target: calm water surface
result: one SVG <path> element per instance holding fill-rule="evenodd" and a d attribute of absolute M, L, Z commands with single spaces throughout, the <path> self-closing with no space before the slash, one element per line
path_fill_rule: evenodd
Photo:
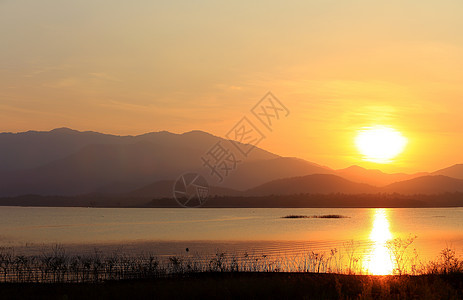
<path fill-rule="evenodd" d="M 422 256 L 431 258 L 436 256 L 443 248 L 450 246 L 459 253 L 463 253 L 463 208 L 381 209 L 336 208 L 324 209 L 288 209 L 266 208 L 208 209 L 118 208 L 48 208 L 26 207 L 0 207 L 0 246 L 11 246 L 18 247 L 53 244 L 94 245 L 115 245 L 126 244 L 133 248 L 137 245 L 148 245 L 166 253 L 177 251 L 187 245 L 200 247 L 208 244 L 224 248 L 244 248 L 261 247 L 281 251 L 293 251 L 299 247 L 321 250 L 326 250 L 341 246 L 349 240 L 376 245 L 378 249 L 373 251 L 371 255 L 381 255 L 381 246 L 388 240 L 398 237 L 418 236 L 413 244 Z M 345 216 L 347 218 L 331 219 L 314 218 L 296 219 L 285 219 L 281 217 L 292 214 L 308 216 L 334 214 Z"/>

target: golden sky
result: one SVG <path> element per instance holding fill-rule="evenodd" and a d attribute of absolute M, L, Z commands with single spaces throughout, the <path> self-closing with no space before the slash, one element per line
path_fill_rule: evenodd
<path fill-rule="evenodd" d="M 224 136 L 267 91 L 272 91 L 290 110 L 290 115 L 277 124 L 260 146 L 281 155 L 298 157 L 334 168 L 342 168 L 354 164 L 395 172 L 431 171 L 463 161 L 463 35 L 462 0 L 365 1 L 356 0 L 278 1 L 124 1 L 0 0 L 0 131 L 48 130 L 64 126 L 79 130 L 90 130 L 122 135 L 164 130 L 179 133 L 196 129 Z M 388 125 L 401 132 L 409 141 L 405 151 L 391 164 L 381 165 L 363 162 L 354 145 L 356 130 L 370 125 Z"/>

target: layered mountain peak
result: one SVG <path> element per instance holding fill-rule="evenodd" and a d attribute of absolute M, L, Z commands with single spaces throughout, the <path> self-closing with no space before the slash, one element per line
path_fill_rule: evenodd
<path fill-rule="evenodd" d="M 120 136 L 88 131 L 82 132 L 64 127 L 45 132 L 32 131 L 14 134 L 0 134 L 0 196 L 14 196 L 28 194 L 51 195 L 77 195 L 95 192 L 114 194 L 116 190 L 121 193 L 126 193 L 159 181 L 172 181 L 185 172 L 197 172 L 206 175 L 210 184 L 226 190 L 248 191 L 256 195 L 299 193 L 373 193 L 377 192 L 436 193 L 463 191 L 463 169 L 463 164 L 458 164 L 432 173 L 402 174 L 389 174 L 376 170 L 369 170 L 356 165 L 340 170 L 335 170 L 299 158 L 289 157 L 282 157 L 257 147 L 246 157 L 242 156 L 237 152 L 237 162 L 221 182 L 214 175 L 214 169 L 208 169 L 202 160 L 219 141 L 231 151 L 237 151 L 230 141 L 203 131 L 195 130 L 179 134 L 163 131 L 133 136 Z M 216 162 L 215 171 L 224 166 Z"/>

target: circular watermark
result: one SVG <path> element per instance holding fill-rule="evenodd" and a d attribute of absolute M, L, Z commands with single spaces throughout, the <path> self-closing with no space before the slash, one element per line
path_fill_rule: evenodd
<path fill-rule="evenodd" d="M 175 182 L 173 188 L 173 195 L 175 199 L 181 206 L 186 207 L 194 208 L 195 207 L 201 207 L 206 202 L 209 195 L 209 186 L 205 178 L 201 175 L 197 173 L 183 173 Z"/>

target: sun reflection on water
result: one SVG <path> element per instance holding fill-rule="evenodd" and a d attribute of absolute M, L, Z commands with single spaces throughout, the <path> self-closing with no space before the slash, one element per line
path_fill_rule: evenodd
<path fill-rule="evenodd" d="M 390 226 L 386 209 L 376 209 L 374 213 L 372 230 L 369 237 L 371 242 L 373 243 L 372 249 L 367 253 L 365 258 L 366 266 L 366 270 L 369 274 L 378 275 L 385 275 L 392 274 L 393 270 L 393 262 L 390 251 L 387 247 L 387 241 L 391 240 L 393 236 L 389 228 Z"/>

